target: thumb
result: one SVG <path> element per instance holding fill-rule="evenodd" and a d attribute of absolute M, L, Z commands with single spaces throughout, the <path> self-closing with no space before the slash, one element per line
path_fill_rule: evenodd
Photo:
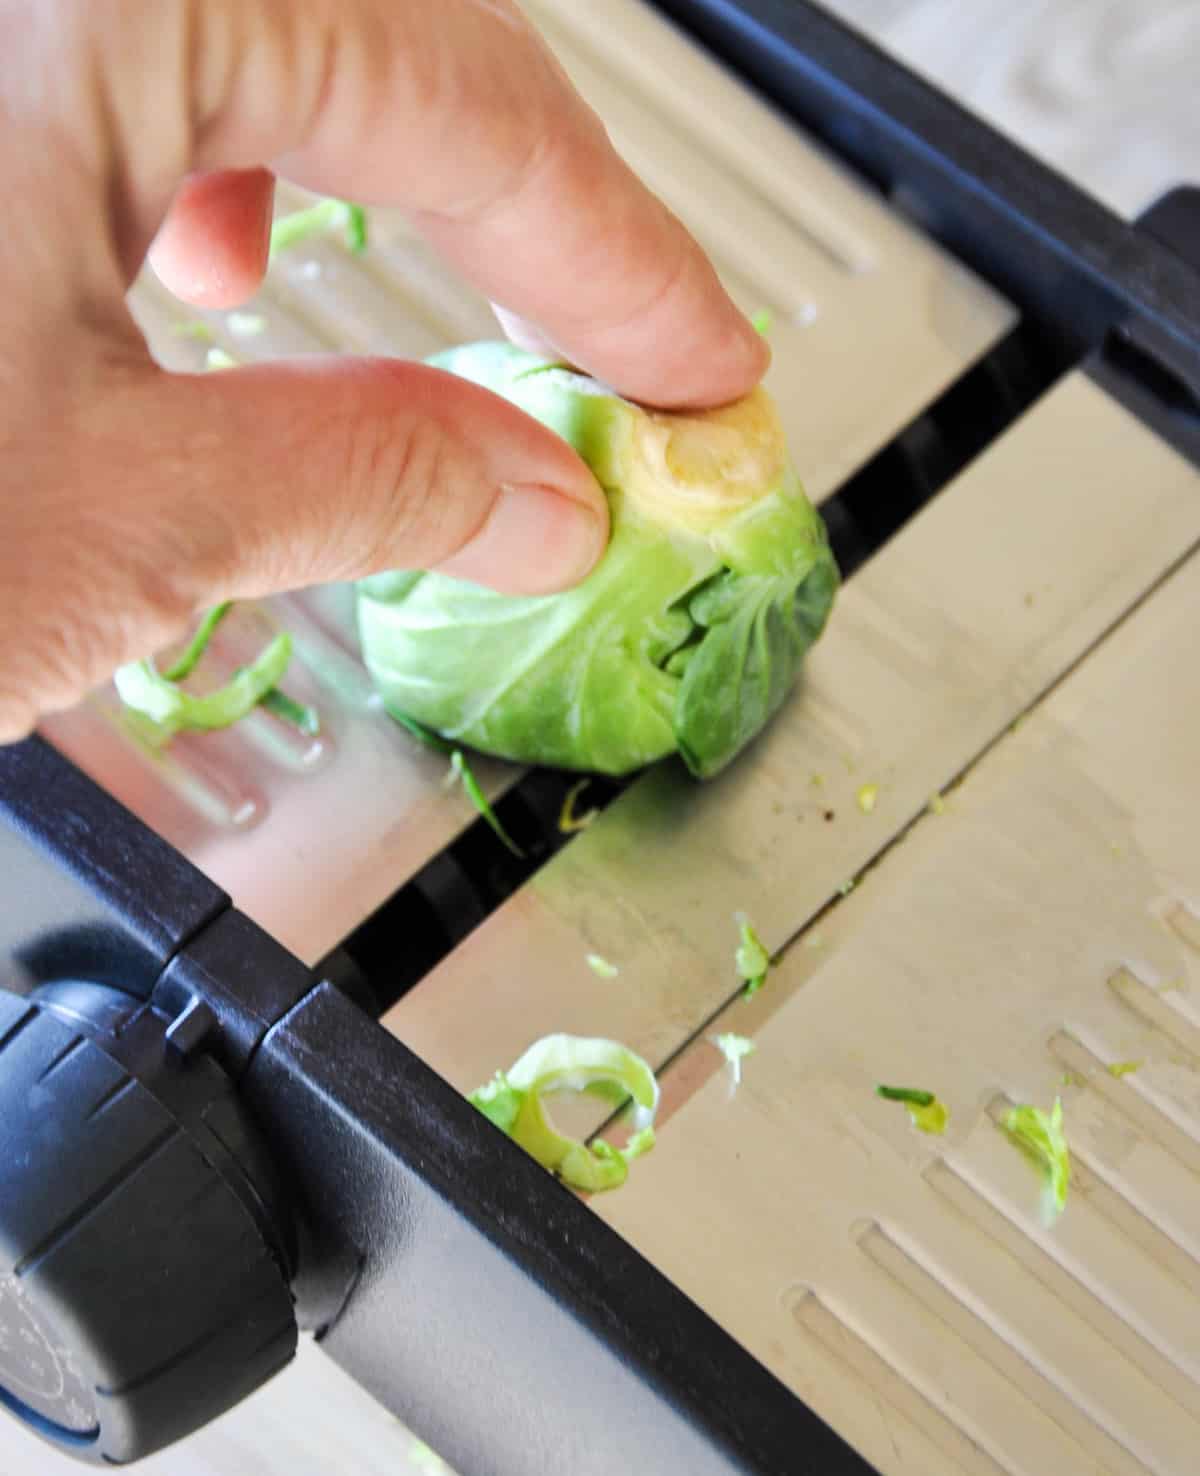
<path fill-rule="evenodd" d="M 227 596 L 244 597 L 357 577 L 386 568 L 433 569 L 517 595 L 553 593 L 577 583 L 600 557 L 608 531 L 607 503 L 588 468 L 563 440 L 502 399 L 449 373 L 406 361 L 314 358 L 281 365 L 250 366 L 190 380 L 158 377 L 161 423 L 171 444 L 203 443 L 187 474 L 188 498 L 226 521 Z"/>
<path fill-rule="evenodd" d="M 37 485 L 15 510 L 15 535 L 0 545 L 0 586 L 6 590 L 6 618 L 0 626 L 0 742 L 19 737 L 47 713 L 70 706 L 124 662 L 145 656 L 183 634 L 199 610 L 214 603 L 350 579 L 392 567 L 434 569 L 511 593 L 544 594 L 568 587 L 585 575 L 602 552 L 608 531 L 607 503 L 588 469 L 564 441 L 496 395 L 442 371 L 404 361 L 315 358 L 193 376 L 169 375 L 149 365 L 109 377 L 84 407 L 47 429 L 39 445 L 11 449 L 21 467 L 38 466 Z"/>

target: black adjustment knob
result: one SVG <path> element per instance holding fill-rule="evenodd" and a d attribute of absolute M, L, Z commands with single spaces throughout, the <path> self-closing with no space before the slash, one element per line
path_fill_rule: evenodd
<path fill-rule="evenodd" d="M 206 1008 L 197 1002 L 172 1022 L 128 994 L 103 986 L 73 983 L 48 985 L 25 999 L 0 991 L 0 1402 L 44 1438 L 87 1462 L 121 1465 L 163 1447 L 223 1413 L 286 1364 L 294 1354 L 297 1332 L 289 1284 L 295 1268 L 289 1221 L 272 1168 L 229 1078 L 202 1050 Z"/>

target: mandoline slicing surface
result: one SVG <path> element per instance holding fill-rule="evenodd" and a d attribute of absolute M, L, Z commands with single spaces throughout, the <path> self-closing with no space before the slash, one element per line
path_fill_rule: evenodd
<path fill-rule="evenodd" d="M 775 361 L 770 379 L 810 493 L 823 498 L 994 343 L 1014 321 L 1010 307 L 917 232 L 638 0 L 609 0 L 585 7 L 540 1 L 530 8 L 626 154 L 705 242 L 743 308 L 773 312 Z M 234 732 L 182 738 L 158 758 L 128 736 L 110 690 L 45 725 L 48 737 L 234 894 L 237 904 L 308 962 L 321 957 L 474 818 L 463 796 L 442 791 L 443 762 L 420 751 L 375 706 L 357 651 L 345 590 L 272 600 L 233 621 L 214 646 L 214 669 L 226 669 L 256 648 L 271 625 L 287 625 L 299 647 L 285 688 L 318 706 L 324 725 L 318 740 L 300 740 L 268 716 L 256 716 Z M 131 300 L 158 358 L 174 370 L 203 369 L 209 344 L 179 333 L 180 324 L 206 321 L 217 346 L 241 361 L 332 350 L 421 356 L 452 342 L 496 334 L 489 308 L 444 269 L 394 214 L 375 212 L 368 253 L 354 258 L 333 236 L 279 256 L 259 297 L 238 315 L 190 313 L 147 278 L 138 283 Z M 481 763 L 479 776 L 493 795 L 511 781 L 514 769 Z M 281 189 L 281 208 L 300 203 L 297 193 Z"/>
<path fill-rule="evenodd" d="M 1200 1011 L 1172 982 L 1200 989 L 1200 883 L 1193 823 L 1200 688 L 1189 656 L 1200 611 L 1200 474 L 1080 373 L 1063 380 L 853 577 L 796 699 L 737 770 L 698 791 L 665 768 L 634 785 L 390 1012 L 385 1022 L 456 1086 L 469 1090 L 550 1030 L 616 1036 L 666 1070 L 659 1146 L 619 1193 L 592 1200 L 603 1215 L 886 1473 L 1058 1476 L 1102 1472 L 1189 1476 L 1200 1431 L 1200 1239 Z M 1037 1176 L 994 1125 L 1005 1102 L 1049 1104 L 1062 1092 L 1077 1170 L 1070 1204 L 1054 1230 L 1040 1225 Z M 736 908 L 748 910 L 772 950 L 792 944 L 753 1004 L 738 997 L 733 957 Z M 916 1135 L 902 1107 L 874 1100 L 875 1082 L 933 1088 L 953 1112 L 946 1139 Z M 724 1030 L 756 1038 L 737 1093 L 709 1037 Z M 967 772 L 942 813 L 922 817 L 929 798 Z M 608 957 L 622 972 L 600 980 L 584 964 L 588 951 Z M 870 814 L 856 803 L 862 785 L 879 786 Z M 1146 1064 L 1118 1079 L 1106 1067 L 1124 1060 Z"/>
<path fill-rule="evenodd" d="M 753 1034 L 758 1044 L 735 1094 L 713 1046 L 698 1039 L 665 1074 L 665 1123 L 653 1163 L 596 1209 L 796 1389 L 887 1475 L 1056 1476 L 1191 1476 L 1200 1434 L 1200 863 L 1195 840 L 1195 732 L 1200 696 L 1193 646 L 1200 607 L 1200 554 L 1195 554 L 1011 736 L 973 768 L 940 815 L 928 815 L 812 936 L 792 947 L 758 1002 L 732 1004 L 710 1027 Z M 1049 1229 L 1040 1218 L 1038 1177 L 996 1125 L 1011 1102 L 1050 1103 L 1061 1096 L 1075 1176 L 1064 1215 Z M 901 1107 L 873 1099 L 873 1083 L 898 1079 L 936 1090 L 952 1109 L 945 1138 L 921 1137 Z"/>

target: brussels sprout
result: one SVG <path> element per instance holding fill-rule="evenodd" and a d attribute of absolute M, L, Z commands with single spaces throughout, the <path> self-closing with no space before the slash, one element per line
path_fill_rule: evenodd
<path fill-rule="evenodd" d="M 797 679 L 804 655 L 824 628 L 839 580 L 822 521 L 803 494 L 771 399 L 761 387 L 732 405 L 705 412 L 666 413 L 638 408 L 593 380 L 503 343 L 478 343 L 446 352 L 428 361 L 504 396 L 565 438 L 586 461 L 609 497 L 611 542 L 599 564 L 579 586 L 559 595 L 532 597 L 503 596 L 467 582 L 417 571 L 392 571 L 361 581 L 356 604 L 364 659 L 389 711 L 458 742 L 502 758 L 622 776 L 677 751 L 695 776 L 709 778 L 729 763 L 774 715 Z"/>

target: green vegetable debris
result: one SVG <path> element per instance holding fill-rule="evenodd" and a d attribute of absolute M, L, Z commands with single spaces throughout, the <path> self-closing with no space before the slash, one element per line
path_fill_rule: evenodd
<path fill-rule="evenodd" d="M 877 1085 L 875 1089 L 877 1096 L 885 1100 L 904 1104 L 914 1125 L 922 1132 L 933 1135 L 940 1135 L 944 1133 L 948 1124 L 949 1110 L 931 1091 L 883 1085 Z"/>
<path fill-rule="evenodd" d="M 286 250 L 315 235 L 338 230 L 343 231 L 347 247 L 356 253 L 365 250 L 368 234 L 366 213 L 362 206 L 331 198 L 319 201 L 308 207 L 277 218 L 272 226 L 269 253 L 272 258 L 279 252 Z"/>
<path fill-rule="evenodd" d="M 544 1167 L 574 1189 L 592 1193 L 615 1189 L 626 1181 L 630 1164 L 654 1147 L 653 1122 L 659 1102 L 659 1087 L 652 1070 L 642 1058 L 613 1040 L 556 1034 L 535 1042 L 509 1071 L 501 1073 L 469 1095 L 470 1102 Z M 624 1149 L 617 1150 L 600 1138 L 590 1146 L 555 1129 L 546 1112 L 545 1097 L 562 1092 L 590 1092 L 618 1105 L 633 1099 L 636 1130 Z"/>
<path fill-rule="evenodd" d="M 763 987 L 771 963 L 770 956 L 748 919 L 739 914 L 740 941 L 735 954 L 735 964 L 739 977 L 745 981 L 745 996 L 750 999 Z"/>
<path fill-rule="evenodd" d="M 558 830 L 564 834 L 571 834 L 587 828 L 597 817 L 599 811 L 593 808 L 579 814 L 576 808 L 580 797 L 586 790 L 591 781 L 585 778 L 572 785 L 564 798 L 558 821 Z"/>
<path fill-rule="evenodd" d="M 620 971 L 618 967 L 600 955 L 590 952 L 586 957 L 586 962 L 591 971 L 601 978 L 610 979 L 617 977 Z"/>
<path fill-rule="evenodd" d="M 127 663 L 114 673 L 114 684 L 123 703 L 147 724 L 146 736 L 162 744 L 183 730 L 207 731 L 233 726 L 260 704 L 310 735 L 320 730 L 316 711 L 293 700 L 277 689 L 292 655 L 292 641 L 287 631 L 279 632 L 249 665 L 238 669 L 224 685 L 201 695 L 187 690 L 181 683 L 192 674 L 230 608 L 228 601 L 208 611 L 180 656 L 163 672 L 149 659 Z"/>
<path fill-rule="evenodd" d="M 1015 1106 L 1004 1116 L 1001 1125 L 1010 1138 L 1038 1167 L 1044 1178 L 1043 1218 L 1051 1224 L 1065 1207 L 1070 1177 L 1070 1157 L 1064 1131 L 1061 1099 L 1057 1097 L 1050 1113 L 1029 1105 Z"/>
<path fill-rule="evenodd" d="M 822 520 L 803 494 L 773 404 L 761 388 L 731 406 L 705 412 L 663 413 L 638 408 L 593 380 L 511 346 L 489 341 L 451 350 L 428 362 L 498 393 L 561 435 L 583 456 L 607 494 L 613 527 L 608 551 L 582 585 L 556 596 L 512 597 L 440 575 L 408 570 L 373 575 L 359 584 L 357 619 L 364 659 L 390 713 L 416 721 L 452 742 L 510 759 L 583 772 L 623 775 L 677 752 L 699 779 L 718 774 L 753 740 L 783 704 L 799 676 L 804 657 L 823 630 L 839 581 Z"/>
<path fill-rule="evenodd" d="M 476 810 L 509 851 L 518 858 L 524 858 L 524 852 L 511 838 L 496 815 L 481 786 L 460 750 L 456 749 L 450 755 L 451 777 L 461 783 L 466 794 Z"/>

